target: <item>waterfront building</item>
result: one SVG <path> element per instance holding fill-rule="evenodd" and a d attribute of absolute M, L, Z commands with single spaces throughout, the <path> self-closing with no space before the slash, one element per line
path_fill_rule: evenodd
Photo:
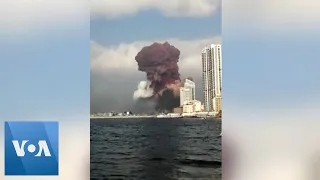
<path fill-rule="evenodd" d="M 202 111 L 201 106 L 201 102 L 196 100 L 191 100 L 193 101 L 190 101 L 184 104 L 183 107 L 183 113 L 193 113 L 200 112 Z"/>
<path fill-rule="evenodd" d="M 204 110 L 209 112 L 210 111 L 219 112 L 222 108 L 222 62 L 221 45 L 219 44 L 211 44 L 203 49 L 202 52 L 202 74 L 203 88 L 203 92 Z"/>
<path fill-rule="evenodd" d="M 180 87 L 180 105 L 181 107 L 185 104 L 190 101 L 195 100 L 195 84 L 192 80 L 186 79 L 185 79 L 183 83 L 183 85 L 184 86 Z"/>

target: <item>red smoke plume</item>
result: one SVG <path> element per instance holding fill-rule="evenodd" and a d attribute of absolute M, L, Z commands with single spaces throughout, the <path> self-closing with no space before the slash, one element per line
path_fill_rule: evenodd
<path fill-rule="evenodd" d="M 179 107 L 179 92 L 180 76 L 178 64 L 179 59 L 180 55 L 180 51 L 175 47 L 171 45 L 167 42 L 163 43 L 153 43 L 152 45 L 144 47 L 136 56 L 135 59 L 138 64 L 138 70 L 146 73 L 147 80 L 151 82 L 150 87 L 154 90 L 154 94 L 159 96 L 158 104 L 160 109 L 172 110 L 175 107 Z M 167 90 L 166 94 L 163 92 Z"/>
<path fill-rule="evenodd" d="M 160 92 L 163 89 L 170 84 L 175 84 L 180 81 L 180 77 L 178 64 L 180 53 L 178 49 L 170 45 L 167 41 L 163 44 L 159 43 L 153 43 L 152 45 L 144 47 L 136 56 L 135 59 L 138 64 L 138 70 L 141 71 L 146 72 L 147 80 L 151 82 L 151 86 L 156 93 Z"/>

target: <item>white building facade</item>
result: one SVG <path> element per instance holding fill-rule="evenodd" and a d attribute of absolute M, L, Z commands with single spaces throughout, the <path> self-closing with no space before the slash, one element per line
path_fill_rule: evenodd
<path fill-rule="evenodd" d="M 195 99 L 195 83 L 192 81 L 188 79 L 185 79 L 183 86 L 184 87 L 180 87 L 180 106 L 182 106 L 189 102 L 190 101 L 196 100 Z"/>
<path fill-rule="evenodd" d="M 217 112 L 221 110 L 222 110 L 222 62 L 221 45 L 219 44 L 211 44 L 203 49 L 202 52 L 202 72 L 203 88 L 204 106 L 204 110 L 206 111 L 210 111 Z"/>
<path fill-rule="evenodd" d="M 191 100 L 193 101 L 190 101 L 183 105 L 183 113 L 193 113 L 200 112 L 202 111 L 201 102 L 196 100 Z"/>

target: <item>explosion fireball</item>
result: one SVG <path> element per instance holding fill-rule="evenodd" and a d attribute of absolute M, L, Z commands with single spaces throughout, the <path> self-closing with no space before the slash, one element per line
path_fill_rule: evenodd
<path fill-rule="evenodd" d="M 153 43 L 152 45 L 144 47 L 136 56 L 135 59 L 138 65 L 138 70 L 146 73 L 147 82 L 145 81 L 140 82 L 138 88 L 134 94 L 134 99 L 148 99 L 156 101 L 156 110 L 161 111 L 172 111 L 174 108 L 179 106 L 179 102 L 180 96 L 179 97 L 180 90 L 179 88 L 181 83 L 179 70 L 178 63 L 180 55 L 180 51 L 175 47 L 171 45 L 167 42 L 163 43 Z"/>

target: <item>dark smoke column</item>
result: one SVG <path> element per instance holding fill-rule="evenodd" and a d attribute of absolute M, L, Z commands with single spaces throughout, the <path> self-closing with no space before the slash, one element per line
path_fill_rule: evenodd
<path fill-rule="evenodd" d="M 158 111 L 172 111 L 172 109 L 179 106 L 179 96 L 180 76 L 178 64 L 179 59 L 180 55 L 180 51 L 176 48 L 167 42 L 163 43 L 153 43 L 152 45 L 144 47 L 136 56 L 135 59 L 138 64 L 138 70 L 146 73 L 147 79 L 151 83 L 149 87 L 153 89 L 154 93 L 153 97 L 157 99 L 157 107 L 156 107 Z"/>

